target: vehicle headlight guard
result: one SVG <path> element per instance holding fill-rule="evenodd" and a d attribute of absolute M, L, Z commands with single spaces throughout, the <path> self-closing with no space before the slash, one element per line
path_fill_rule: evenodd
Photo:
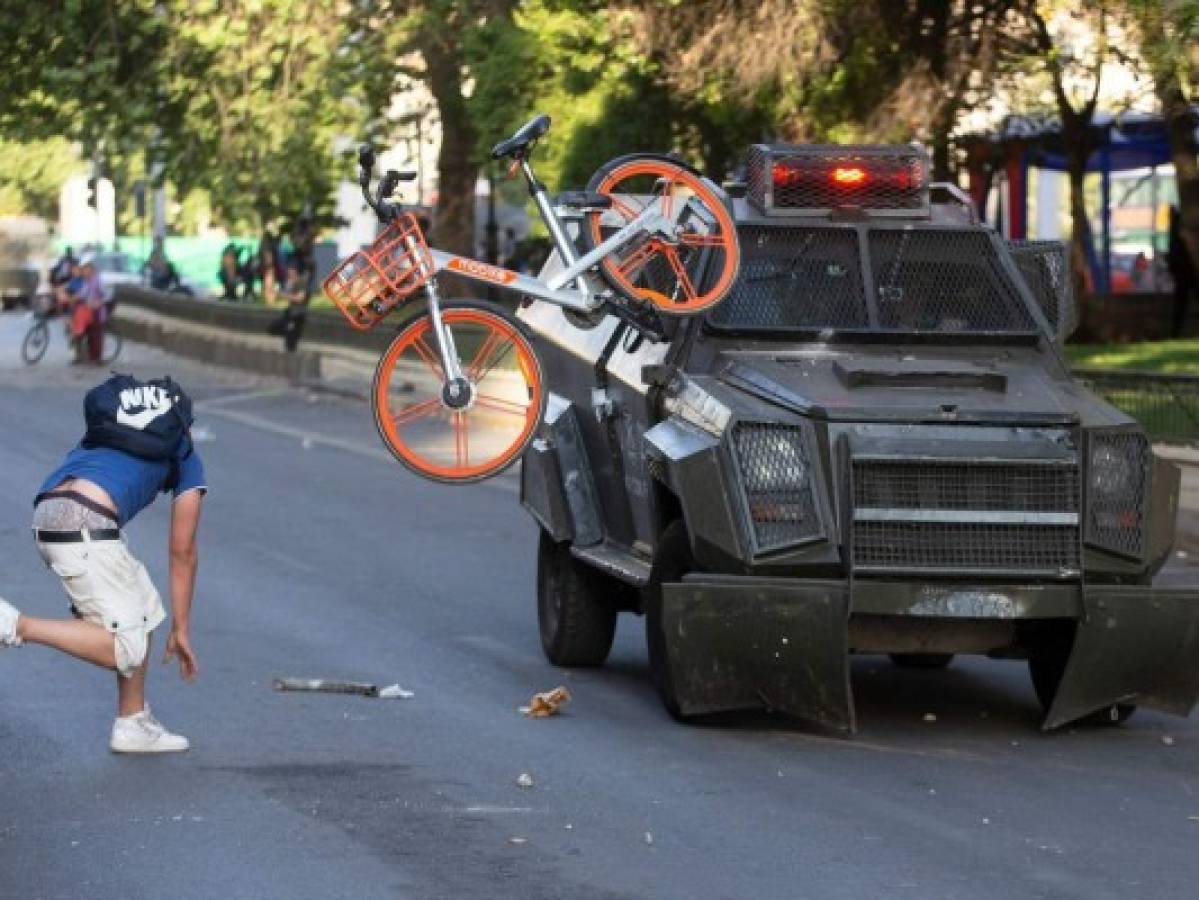
<path fill-rule="evenodd" d="M 773 423 L 739 422 L 734 426 L 731 436 L 731 448 L 757 552 L 768 552 L 820 537 L 822 529 L 813 495 L 810 461 L 803 428 Z"/>
<path fill-rule="evenodd" d="M 1114 431 L 1096 431 L 1088 434 L 1086 449 L 1086 505 L 1087 511 L 1085 541 L 1093 546 L 1129 557 L 1143 557 L 1150 453 L 1147 439 L 1142 433 L 1129 430 Z"/>

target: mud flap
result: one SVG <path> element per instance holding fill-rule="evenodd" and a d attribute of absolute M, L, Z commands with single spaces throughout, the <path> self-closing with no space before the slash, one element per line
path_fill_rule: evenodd
<path fill-rule="evenodd" d="M 1117 703 L 1132 703 L 1183 716 L 1188 715 L 1199 697 L 1199 595 L 1193 590 L 1151 589 L 1140 587 L 1086 586 L 1087 617 L 1077 625 L 1074 643 L 1054 701 L 1042 726 L 1046 731 Z"/>
<path fill-rule="evenodd" d="M 689 715 L 764 707 L 850 733 L 855 727 L 848 658 L 848 590 L 842 582 L 785 581 L 727 576 L 690 576 L 685 581 L 663 585 L 663 625 L 669 669 L 680 712 Z"/>

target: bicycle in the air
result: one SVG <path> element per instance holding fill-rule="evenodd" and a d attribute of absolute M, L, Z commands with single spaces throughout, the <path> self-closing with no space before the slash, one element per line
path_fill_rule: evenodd
<path fill-rule="evenodd" d="M 370 186 L 376 157 L 368 145 L 359 150 L 360 184 L 365 200 L 386 227 L 372 245 L 344 259 L 324 282 L 324 291 L 356 329 L 372 329 L 405 300 L 423 295 L 426 308 L 407 322 L 391 342 L 377 366 L 371 400 L 379 433 L 393 455 L 415 473 L 441 482 L 468 483 L 496 475 L 518 459 L 534 435 L 544 413 L 547 393 L 540 361 L 523 324 L 503 307 L 479 300 L 442 301 L 436 276 L 443 271 L 516 295 L 545 301 L 590 319 L 610 313 L 651 334 L 658 315 L 692 315 L 707 310 L 726 296 L 738 273 L 740 250 L 727 199 L 718 186 L 675 158 L 642 153 L 621 157 L 598 169 L 585 191 L 559 194 L 557 204 L 578 213 L 580 251 L 528 161 L 535 142 L 549 130 L 550 118 L 539 115 L 492 149 L 492 159 L 510 159 L 509 177 L 523 172 L 536 207 L 552 239 L 563 266 L 543 279 L 428 247 L 417 218 L 388 200 L 400 182 L 414 179 L 417 173 L 385 172 L 372 196 Z"/>
<path fill-rule="evenodd" d="M 65 338 L 76 357 L 80 351 L 76 344 L 85 338 L 72 336 L 69 316 L 60 313 L 57 298 L 52 295 L 38 295 L 33 302 L 32 322 L 22 341 L 21 356 L 26 365 L 35 365 L 44 357 L 50 342 L 50 320 L 63 317 Z M 121 353 L 123 342 L 119 334 L 106 330 L 104 337 L 101 364 L 108 365 L 115 361 Z M 111 318 L 116 305 L 114 300 L 108 300 L 106 304 L 107 317 Z"/>

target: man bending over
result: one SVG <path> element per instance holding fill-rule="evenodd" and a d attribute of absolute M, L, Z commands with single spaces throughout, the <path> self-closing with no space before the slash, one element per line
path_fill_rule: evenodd
<path fill-rule="evenodd" d="M 197 660 L 190 641 L 189 624 L 198 559 L 196 537 L 206 485 L 203 465 L 186 432 L 191 423 L 190 402 L 171 380 L 144 384 L 126 376 L 115 376 L 87 395 L 88 434 L 42 485 L 35 500 L 33 527 L 37 547 L 47 566 L 58 576 L 71 603 L 73 619 L 41 619 L 21 614 L 9 603 L 0 598 L 0 648 L 28 643 L 43 644 L 117 673 L 118 705 L 109 748 L 118 753 L 180 752 L 190 747 L 187 738 L 168 732 L 152 715 L 144 697 L 152 633 L 166 619 L 162 601 L 145 567 L 129 552 L 121 529 L 162 491 L 173 494 L 169 536 L 170 593 L 173 617 L 163 662 L 177 655 L 182 677 L 190 682 L 197 673 Z M 121 429 L 140 432 L 127 441 Z"/>

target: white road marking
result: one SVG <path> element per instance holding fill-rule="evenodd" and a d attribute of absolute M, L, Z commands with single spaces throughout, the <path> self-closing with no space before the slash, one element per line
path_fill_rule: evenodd
<path fill-rule="evenodd" d="M 235 393 L 200 401 L 194 404 L 194 409 L 198 411 L 207 410 L 215 407 L 257 399 L 275 397 L 290 393 L 288 388 L 275 388 Z"/>
<path fill-rule="evenodd" d="M 311 573 L 319 571 L 319 569 L 299 559 L 268 545 L 256 542 L 248 542 L 246 546 L 263 556 L 302 572 Z"/>
<path fill-rule="evenodd" d="M 356 442 L 286 425 L 266 419 L 254 414 L 221 407 L 206 409 L 210 415 L 232 421 L 266 432 L 293 439 L 302 443 L 308 441 L 313 445 L 319 445 L 386 463 L 391 467 L 400 468 L 399 464 L 389 452 L 379 447 L 372 447 Z M 519 495 L 519 484 L 512 475 L 506 474 L 497 478 L 488 479 L 476 484 L 512 495 Z"/>

